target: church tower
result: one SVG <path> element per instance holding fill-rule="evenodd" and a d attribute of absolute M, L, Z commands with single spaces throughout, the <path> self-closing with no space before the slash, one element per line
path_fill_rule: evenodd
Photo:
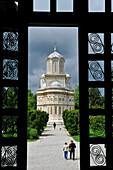
<path fill-rule="evenodd" d="M 64 64 L 65 60 L 62 55 L 61 55 L 57 52 L 56 51 L 56 44 L 54 47 L 54 52 L 48 56 L 47 61 L 46 59 L 47 65 L 47 74 L 64 74 Z"/>
<path fill-rule="evenodd" d="M 41 110 L 45 111 L 49 113 L 49 123 L 51 123 L 55 122 L 58 124 L 63 124 L 62 113 L 65 109 L 72 110 L 74 110 L 74 90 L 71 88 L 70 83 L 71 77 L 67 72 L 65 75 L 64 70 L 64 66 L 65 60 L 63 56 L 59 53 L 56 50 L 56 43 L 54 46 L 54 52 L 48 56 L 46 60 L 47 68 L 47 73 L 44 72 L 41 76 L 40 79 L 40 89 L 37 90 L 37 110 Z"/>

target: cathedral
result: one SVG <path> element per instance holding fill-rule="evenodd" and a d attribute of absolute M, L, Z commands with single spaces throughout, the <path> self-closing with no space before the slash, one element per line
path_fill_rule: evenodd
<path fill-rule="evenodd" d="M 40 80 L 40 87 L 37 91 L 37 110 L 46 111 L 48 114 L 49 112 L 49 120 L 48 124 L 53 124 L 54 122 L 57 124 L 63 124 L 62 112 L 66 109 L 70 110 L 74 110 L 74 90 L 71 88 L 70 83 L 71 78 L 69 74 L 68 73 L 64 74 L 64 66 L 65 60 L 63 56 L 57 52 L 56 51 L 56 44 L 54 47 L 54 52 L 48 56 L 47 60 L 46 58 L 47 72 L 41 75 Z"/>

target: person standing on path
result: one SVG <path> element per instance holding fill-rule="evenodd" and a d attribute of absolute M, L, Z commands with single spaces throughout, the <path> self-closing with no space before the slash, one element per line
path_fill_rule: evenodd
<path fill-rule="evenodd" d="M 65 144 L 63 148 L 64 153 L 64 157 L 67 161 L 68 150 L 69 146 L 68 147 L 67 142 L 65 142 Z"/>
<path fill-rule="evenodd" d="M 53 127 L 54 125 L 54 130 L 56 127 L 56 123 L 54 121 Z"/>
<path fill-rule="evenodd" d="M 73 144 L 73 140 L 69 141 L 71 142 L 69 146 L 70 156 L 70 160 L 72 156 L 72 152 L 73 154 L 73 161 L 75 158 L 75 150 L 76 146 L 74 142 Z"/>

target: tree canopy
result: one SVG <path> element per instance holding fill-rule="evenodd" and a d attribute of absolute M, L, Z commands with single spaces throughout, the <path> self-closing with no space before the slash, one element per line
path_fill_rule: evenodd
<path fill-rule="evenodd" d="M 33 110 L 35 110 L 37 107 L 37 97 L 35 93 L 35 95 L 30 91 L 32 90 L 28 89 L 28 111 Z"/>
<path fill-rule="evenodd" d="M 80 134 L 80 130 L 79 115 L 79 110 L 72 110 L 68 111 L 67 109 L 63 111 L 63 115 L 62 115 L 64 122 L 64 124 L 66 128 L 71 135 L 79 135 Z"/>
<path fill-rule="evenodd" d="M 27 119 L 27 138 L 30 139 L 38 139 L 39 135 L 41 135 L 41 134 L 43 131 L 45 126 L 46 126 L 49 116 L 49 114 L 44 111 L 37 110 L 37 95 L 32 93 L 30 89 L 28 89 L 28 104 Z"/>
<path fill-rule="evenodd" d="M 75 84 L 75 88 L 74 101 L 75 109 L 79 109 L 79 84 Z"/>

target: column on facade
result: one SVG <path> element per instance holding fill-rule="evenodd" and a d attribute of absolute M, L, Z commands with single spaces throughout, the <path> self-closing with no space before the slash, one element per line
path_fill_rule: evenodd
<path fill-rule="evenodd" d="M 53 109 L 51 105 L 50 107 L 50 116 L 52 121 L 53 117 L 52 119 L 53 116 Z"/>
<path fill-rule="evenodd" d="M 57 114 L 59 117 L 59 106 L 57 106 Z"/>
<path fill-rule="evenodd" d="M 49 120 L 51 120 L 50 115 L 50 106 L 48 106 L 49 116 Z"/>
<path fill-rule="evenodd" d="M 49 115 L 51 115 L 51 107 L 49 105 Z"/>
<path fill-rule="evenodd" d="M 55 106 L 53 106 L 53 117 L 55 114 Z"/>
<path fill-rule="evenodd" d="M 53 113 L 53 109 L 51 105 L 51 117 Z"/>

